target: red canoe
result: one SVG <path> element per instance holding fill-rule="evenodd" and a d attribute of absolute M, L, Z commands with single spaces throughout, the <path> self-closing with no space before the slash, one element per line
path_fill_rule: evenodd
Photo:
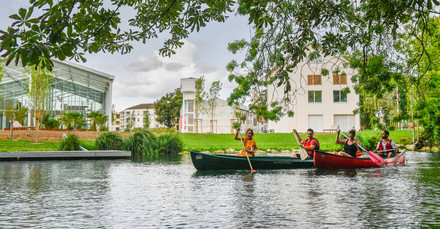
<path fill-rule="evenodd" d="M 341 156 L 321 151 L 315 151 L 314 156 L 314 164 L 316 168 L 321 169 L 340 169 L 363 168 L 367 168 L 382 167 L 375 163 L 369 158 L 357 158 Z M 384 158 L 384 166 L 399 165 L 405 165 L 405 150 L 398 155 L 398 156 L 390 158 Z"/>

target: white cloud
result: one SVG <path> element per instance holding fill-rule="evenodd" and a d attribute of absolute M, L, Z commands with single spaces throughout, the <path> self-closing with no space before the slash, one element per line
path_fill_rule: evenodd
<path fill-rule="evenodd" d="M 160 61 L 157 56 L 150 57 L 146 57 L 142 55 L 141 55 L 134 61 L 128 64 L 126 68 L 128 71 L 139 72 L 148 72 L 159 68 L 163 66 L 163 62 Z"/>
<path fill-rule="evenodd" d="M 220 73 L 216 71 L 216 67 L 211 64 L 202 62 L 196 62 L 197 52 L 197 47 L 189 41 L 185 41 L 185 45 L 176 51 L 176 54 L 169 58 L 160 56 L 158 52 L 154 51 L 151 56 L 146 57 L 142 55 L 138 56 L 135 60 L 126 65 L 126 70 L 130 73 L 119 80 L 115 80 L 114 87 L 115 97 L 144 97 L 146 101 L 156 100 L 168 93 L 173 91 L 180 86 L 180 79 L 188 77 L 199 77 L 204 75 L 209 82 L 221 79 Z"/>

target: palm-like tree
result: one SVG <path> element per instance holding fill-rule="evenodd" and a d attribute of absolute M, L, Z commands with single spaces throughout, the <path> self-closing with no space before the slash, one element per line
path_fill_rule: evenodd
<path fill-rule="evenodd" d="M 97 122 L 96 121 L 99 116 L 102 115 L 99 111 L 92 111 L 94 112 L 90 112 L 87 116 L 89 118 L 93 121 L 93 130 L 95 131 L 97 130 L 96 127 Z"/>
<path fill-rule="evenodd" d="M 99 127 L 99 129 L 101 132 L 102 128 L 108 120 L 108 116 L 105 115 L 99 112 L 100 115 L 95 119 L 97 125 L 98 123 Z"/>
<path fill-rule="evenodd" d="M 70 112 L 63 113 L 62 118 L 61 116 L 61 121 L 69 127 L 71 127 L 73 122 L 73 129 L 76 130 L 77 130 L 77 125 L 79 124 L 83 124 L 83 115 L 79 113 L 75 112 L 74 112 L 68 111 Z"/>

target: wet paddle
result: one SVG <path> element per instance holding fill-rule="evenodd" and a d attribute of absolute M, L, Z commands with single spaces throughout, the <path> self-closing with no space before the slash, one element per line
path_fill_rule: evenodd
<path fill-rule="evenodd" d="M 297 136 L 294 132 L 293 130 L 292 132 L 294 135 L 297 141 L 298 145 L 300 149 L 300 156 L 301 160 L 306 160 L 304 159 L 308 158 L 308 154 L 305 149 L 301 147 L 301 144 Z"/>
<path fill-rule="evenodd" d="M 354 143 L 355 145 L 361 149 L 366 152 L 369 157 L 376 165 L 380 166 L 384 165 L 384 160 L 381 156 L 374 152 L 365 150 L 363 147 Z M 349 139 L 349 137 L 344 134 L 345 133 L 340 132 L 345 138 Z"/>
<path fill-rule="evenodd" d="M 240 133 L 239 132 L 238 130 L 239 136 L 240 136 L 244 151 L 246 152 L 243 153 L 245 153 L 250 167 L 251 169 L 251 173 L 255 173 L 256 172 L 253 168 L 248 155 L 246 151 L 246 148 L 244 144 L 244 142 L 243 138 L 242 138 Z"/>

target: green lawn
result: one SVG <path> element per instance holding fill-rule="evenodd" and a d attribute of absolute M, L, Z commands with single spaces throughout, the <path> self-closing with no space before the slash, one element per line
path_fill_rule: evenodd
<path fill-rule="evenodd" d="M 210 151 L 232 149 L 240 150 L 242 146 L 241 142 L 234 140 L 234 134 L 193 134 L 185 133 L 180 135 L 184 143 L 184 150 L 187 151 L 195 150 L 202 151 Z M 292 133 L 270 133 L 266 134 L 255 134 L 255 140 L 259 149 L 264 150 L 272 149 L 277 150 L 287 150 L 298 149 L 297 143 Z M 40 144 L 36 144 L 32 141 L 18 141 L 0 140 L 0 151 L 3 152 L 30 151 L 53 151 L 58 150 L 59 142 L 49 142 L 39 141 Z M 343 146 L 334 144 L 336 133 L 327 133 L 325 134 L 316 134 L 315 137 L 319 140 L 322 150 L 341 150 Z M 358 132 L 358 136 L 366 149 L 371 150 L 380 138 L 380 131 L 364 131 Z M 390 136 L 397 144 L 412 144 L 412 134 L 407 130 L 398 130 L 396 131 L 391 131 Z M 88 140 L 83 142 L 82 145 L 89 150 L 95 150 L 94 140 Z M 306 135 L 304 134 L 300 134 L 301 138 L 305 139 Z M 371 142 L 370 147 L 368 147 L 368 142 Z"/>
<path fill-rule="evenodd" d="M 210 151 L 230 149 L 234 149 L 238 150 L 242 148 L 241 142 L 234 140 L 234 134 L 192 134 L 186 133 L 181 135 L 185 145 L 184 148 L 187 151 L 193 150 L 204 151 Z M 266 134 L 255 134 L 254 138 L 259 149 L 264 150 L 272 149 L 279 150 L 285 150 L 298 149 L 296 139 L 292 133 L 268 133 Z M 336 133 L 327 133 L 325 134 L 316 134 L 315 137 L 319 140 L 322 150 L 342 150 L 343 146 L 335 144 Z M 398 144 L 412 144 L 412 134 L 407 130 L 390 131 L 390 138 Z M 364 145 L 369 145 L 365 141 L 374 137 L 374 146 L 380 138 L 381 131 L 369 131 L 358 132 L 359 138 Z M 300 134 L 301 138 L 305 139 L 307 134 Z M 344 138 L 341 135 L 340 138 Z"/>
<path fill-rule="evenodd" d="M 53 151 L 57 150 L 58 143 L 56 142 L 49 142 L 39 141 L 38 144 L 35 144 L 35 141 L 21 140 L 16 140 L 12 141 L 8 140 L 1 140 L 0 143 L 0 152 L 11 152 L 32 151 Z"/>

